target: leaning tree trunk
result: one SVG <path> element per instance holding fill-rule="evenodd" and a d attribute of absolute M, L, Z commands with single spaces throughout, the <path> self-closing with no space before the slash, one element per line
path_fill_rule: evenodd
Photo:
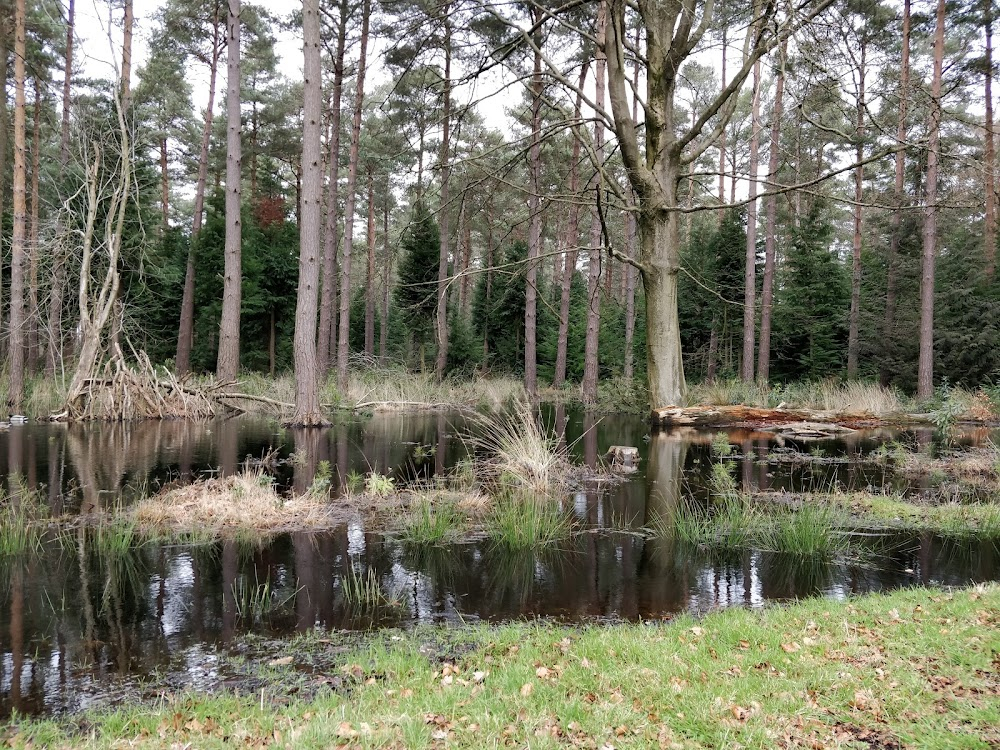
<path fill-rule="evenodd" d="M 362 116 L 364 96 L 364 86 L 366 70 L 366 58 L 371 10 L 370 0 L 364 0 L 360 43 L 361 47 L 356 81 L 355 96 L 344 218 L 344 232 L 341 268 L 339 326 L 337 348 L 337 368 L 338 386 L 342 394 L 346 394 L 348 386 L 348 367 L 350 320 L 350 287 L 351 257 L 353 246 L 353 231 Z"/>
<path fill-rule="evenodd" d="M 25 357 L 25 332 L 24 267 L 26 236 L 26 126 L 25 75 L 26 36 L 25 15 L 25 0 L 15 0 L 15 83 L 13 193 L 13 232 L 11 242 L 10 333 L 8 407 L 12 413 L 21 411 L 24 397 Z"/>
<path fill-rule="evenodd" d="M 317 355 L 320 377 L 325 378 L 329 371 L 330 351 L 335 341 L 336 323 L 338 218 L 339 157 L 341 120 L 341 107 L 343 86 L 348 8 L 347 0 L 341 0 L 332 90 L 331 113 L 331 133 L 328 158 L 328 181 L 323 261 L 322 291 L 321 295 Z"/>
<path fill-rule="evenodd" d="M 588 283 L 588 302 L 582 394 L 584 404 L 596 404 L 599 368 L 600 293 L 602 243 L 602 231 L 598 196 L 591 210 L 591 220 Z M 602 0 L 598 12 L 596 36 L 598 46 L 595 63 L 595 103 L 598 109 L 604 109 L 605 80 L 607 61 L 604 46 L 605 31 L 607 22 L 607 2 Z M 603 119 L 596 118 L 594 128 L 594 146 L 597 160 L 603 163 L 604 151 L 604 134 Z M 601 170 L 604 164 L 598 164 L 593 184 L 597 194 L 602 188 Z"/>
<path fill-rule="evenodd" d="M 213 29 L 213 45 L 210 72 L 208 99 L 202 136 L 198 176 L 195 192 L 195 200 L 191 234 L 181 304 L 181 310 L 175 362 L 175 369 L 178 375 L 185 375 L 190 370 L 190 358 L 193 341 L 195 276 L 194 253 L 194 244 L 201 229 L 204 209 L 209 153 L 220 49 L 219 40 L 219 16 L 216 8 Z"/>
<path fill-rule="evenodd" d="M 933 394 L 933 380 L 934 290 L 937 222 L 937 179 L 940 142 L 940 128 L 942 113 L 941 97 L 944 48 L 945 0 L 938 0 L 936 14 L 930 120 L 928 131 L 928 142 L 921 272 L 920 299 L 920 330 L 917 395 L 921 398 L 930 398 Z"/>
<path fill-rule="evenodd" d="M 238 374 L 240 359 L 240 317 L 242 276 L 241 253 L 241 179 L 242 173 L 240 59 L 241 13 L 240 0 L 228 0 L 227 35 L 227 139 L 225 217 L 226 226 L 225 239 L 224 284 L 220 326 L 217 368 L 217 376 L 220 381 L 234 380 Z"/>
<path fill-rule="evenodd" d="M 321 213 L 323 196 L 321 142 L 322 118 L 322 98 L 320 20 L 319 0 L 303 0 L 303 55 L 304 61 L 302 163 L 303 178 L 298 285 L 293 350 L 296 387 L 295 412 L 292 423 L 298 426 L 318 426 L 326 424 L 322 416 L 319 392 L 316 341 L 321 243 Z"/>

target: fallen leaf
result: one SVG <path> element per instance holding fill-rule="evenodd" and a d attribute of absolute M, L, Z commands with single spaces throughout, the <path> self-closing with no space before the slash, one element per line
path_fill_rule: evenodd
<path fill-rule="evenodd" d="M 525 683 L 520 689 L 520 695 L 523 697 L 527 697 L 532 693 L 533 689 L 533 685 L 530 683 Z"/>
<path fill-rule="evenodd" d="M 796 642 L 792 641 L 794 642 L 789 643 L 785 643 L 781 644 L 781 649 L 787 653 L 794 653 L 800 650 L 801 646 Z"/>
<path fill-rule="evenodd" d="M 268 664 L 268 666 L 283 666 L 291 664 L 293 661 L 293 656 L 286 656 L 271 660 Z"/>

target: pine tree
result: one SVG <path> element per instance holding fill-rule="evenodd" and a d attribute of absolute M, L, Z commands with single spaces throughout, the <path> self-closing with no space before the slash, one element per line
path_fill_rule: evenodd
<path fill-rule="evenodd" d="M 395 302 L 400 310 L 409 338 L 407 349 L 417 355 L 420 368 L 424 369 L 426 362 L 426 346 L 433 341 L 435 336 L 434 317 L 436 305 L 437 264 L 440 246 L 440 236 L 438 227 L 427 207 L 421 202 L 416 202 L 410 223 L 403 235 L 401 245 L 402 256 L 399 267 L 399 281 L 395 293 Z"/>

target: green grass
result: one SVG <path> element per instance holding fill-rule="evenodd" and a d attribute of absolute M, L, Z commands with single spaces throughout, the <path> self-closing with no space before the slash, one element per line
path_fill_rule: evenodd
<path fill-rule="evenodd" d="M 292 747 L 310 750 L 332 747 L 386 748 L 581 747 L 650 748 L 903 747 L 920 749 L 992 747 L 1000 740 L 996 654 L 1000 647 L 1000 587 L 994 585 L 951 592 L 915 588 L 839 602 L 818 599 L 757 611 L 734 608 L 697 620 L 684 616 L 669 624 L 562 627 L 547 622 L 379 634 L 345 649 L 309 633 L 283 648 L 294 663 L 274 668 L 265 655 L 258 668 L 272 680 L 252 696 L 223 693 L 182 694 L 63 720 L 15 720 L 3 737 L 14 748 L 161 748 Z M 331 660 L 327 672 L 341 675 L 350 688 L 298 699 L 282 687 L 281 679 L 297 680 L 298 664 L 318 652 Z"/>
<path fill-rule="evenodd" d="M 418 502 L 415 510 L 404 520 L 400 536 L 405 543 L 413 545 L 444 545 L 455 541 L 462 535 L 466 522 L 466 517 L 456 506 L 456 502 L 449 500 L 441 500 L 434 502 L 428 498 L 423 498 Z"/>
<path fill-rule="evenodd" d="M 843 532 L 844 520 L 841 514 L 827 506 L 807 504 L 798 509 L 783 513 L 769 514 L 757 544 L 761 549 L 799 557 L 829 559 L 850 553 L 850 538 Z"/>
<path fill-rule="evenodd" d="M 13 559 L 36 553 L 41 549 L 45 529 L 44 524 L 47 518 L 48 510 L 38 492 L 28 489 L 21 476 L 13 475 L 12 480 L 18 487 L 14 496 L 9 495 L 4 489 L 0 487 L 0 556 Z"/>
<path fill-rule="evenodd" d="M 386 608 L 391 608 L 397 605 L 396 598 L 384 590 L 374 569 L 369 567 L 363 573 L 356 570 L 354 566 L 350 565 L 348 571 L 341 579 L 343 596 L 346 605 L 354 614 L 370 614 Z"/>
<path fill-rule="evenodd" d="M 544 547 L 568 538 L 571 532 L 571 526 L 566 516 L 558 507 L 552 498 L 521 490 L 506 490 L 495 496 L 491 507 L 485 519 L 485 530 L 488 537 L 498 545 L 513 549 L 524 549 Z"/>

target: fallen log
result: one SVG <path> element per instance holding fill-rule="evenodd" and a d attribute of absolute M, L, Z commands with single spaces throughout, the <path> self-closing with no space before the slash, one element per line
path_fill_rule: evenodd
<path fill-rule="evenodd" d="M 782 425 L 798 425 L 815 429 L 815 425 L 836 425 L 844 428 L 855 429 L 894 424 L 921 424 L 926 422 L 926 415 L 891 414 L 887 415 L 833 411 L 777 408 L 773 409 L 736 405 L 710 406 L 701 405 L 690 407 L 669 407 L 653 410 L 651 418 L 653 426 L 668 428 L 678 426 L 763 428 Z"/>

